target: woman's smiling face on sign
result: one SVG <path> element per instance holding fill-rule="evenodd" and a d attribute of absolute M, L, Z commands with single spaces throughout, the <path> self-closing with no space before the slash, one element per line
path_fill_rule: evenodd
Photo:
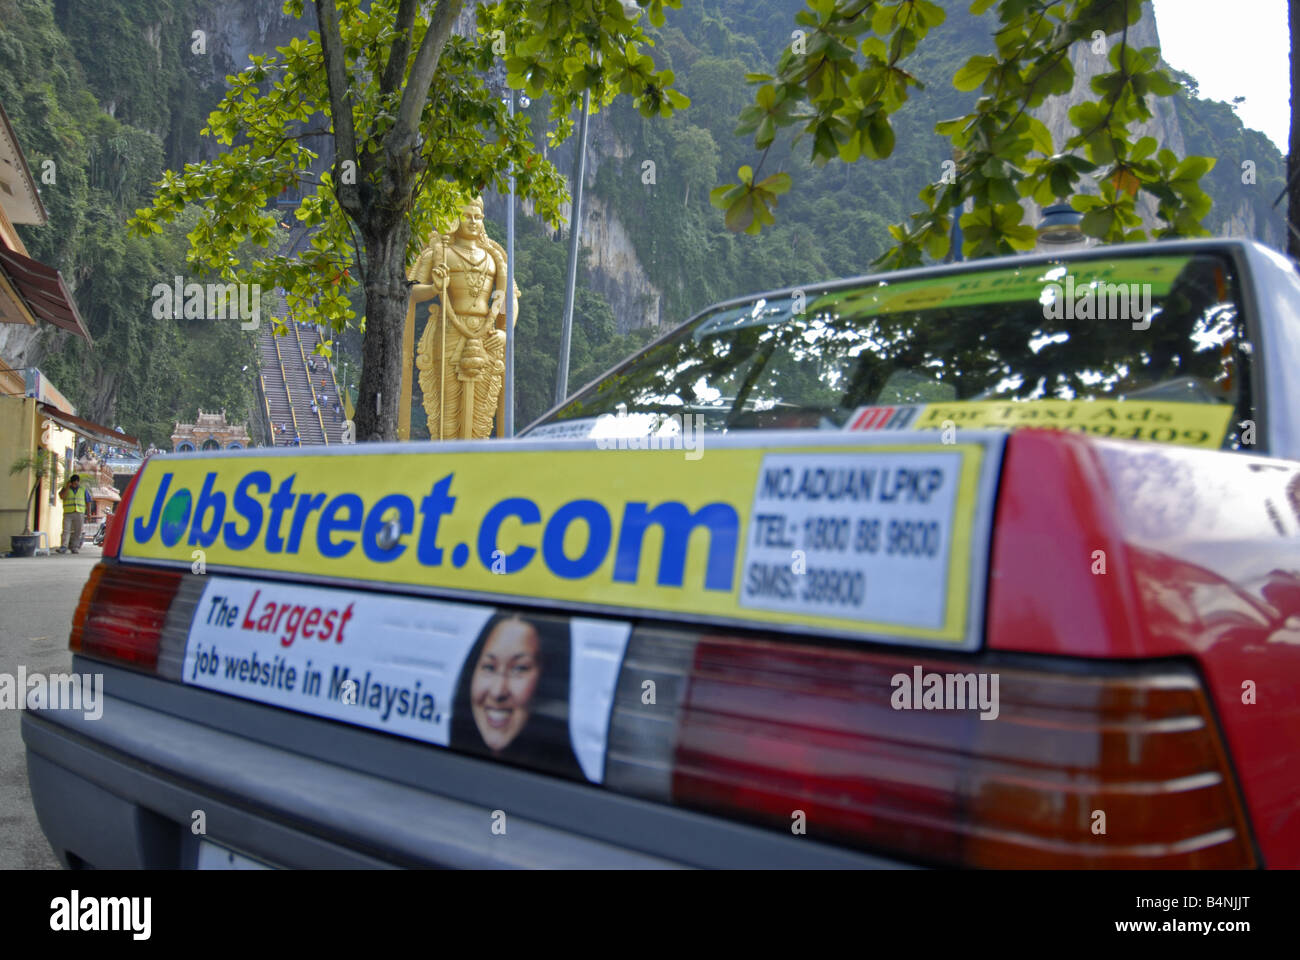
<path fill-rule="evenodd" d="M 514 739 L 527 723 L 530 713 L 530 704 L 540 679 L 539 638 L 534 627 L 520 619 L 512 618 L 498 623 L 485 643 L 475 668 L 471 683 L 472 713 L 477 727 L 486 745 L 495 752 L 500 752 Z"/>

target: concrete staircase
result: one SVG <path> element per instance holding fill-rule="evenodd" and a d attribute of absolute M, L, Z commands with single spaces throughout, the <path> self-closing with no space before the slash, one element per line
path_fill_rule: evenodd
<path fill-rule="evenodd" d="M 267 415 L 272 427 L 272 443 L 276 446 L 288 445 L 297 433 L 294 421 L 292 406 L 286 386 L 284 373 L 280 359 L 277 340 L 274 334 L 274 324 L 261 324 L 258 335 L 258 351 L 259 371 Z"/>
<path fill-rule="evenodd" d="M 286 321 L 290 331 L 287 336 L 275 337 L 275 324 L 263 324 L 259 331 L 259 365 L 267 415 L 272 425 L 273 445 L 278 446 L 293 446 L 297 437 L 303 446 L 342 443 L 344 417 L 335 411 L 335 403 L 339 402 L 339 392 L 330 363 L 323 357 L 313 355 L 313 351 L 322 340 L 319 330 L 311 325 L 301 325 L 291 319 Z M 282 297 L 278 316 L 288 315 Z"/>
<path fill-rule="evenodd" d="M 340 402 L 340 394 L 331 362 L 323 356 L 313 354 L 316 347 L 325 340 L 321 332 L 315 325 L 293 326 L 292 330 L 302 366 L 298 368 L 309 381 L 304 386 L 308 416 L 313 422 L 311 427 L 320 438 L 317 442 L 336 444 L 342 442 L 344 417 L 340 411 L 336 413 L 334 406 Z M 317 405 L 317 411 L 314 415 L 310 409 L 313 400 Z M 314 371 L 309 368 L 313 361 L 315 366 Z"/>

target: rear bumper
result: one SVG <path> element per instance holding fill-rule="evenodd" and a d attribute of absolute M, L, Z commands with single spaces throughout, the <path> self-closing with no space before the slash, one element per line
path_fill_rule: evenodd
<path fill-rule="evenodd" d="M 79 711 L 27 711 L 21 720 L 33 800 L 42 828 L 63 865 L 108 868 L 182 868 L 195 866 L 199 839 L 194 827 L 201 811 L 207 839 L 263 861 L 294 868 L 454 867 L 475 868 L 661 868 L 682 867 L 881 868 L 902 864 L 677 809 L 456 754 L 433 747 L 176 685 L 77 657 L 73 669 L 104 674 L 103 716 L 90 721 Z"/>

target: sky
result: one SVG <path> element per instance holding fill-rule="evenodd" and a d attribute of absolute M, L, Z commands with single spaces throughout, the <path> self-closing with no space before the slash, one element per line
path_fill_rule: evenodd
<path fill-rule="evenodd" d="M 1247 98 L 1236 109 L 1245 126 L 1263 132 L 1285 154 L 1288 150 L 1290 81 L 1287 0 L 1153 0 L 1163 57 L 1173 67 L 1196 78 L 1201 97 L 1228 102 L 1239 95 Z"/>

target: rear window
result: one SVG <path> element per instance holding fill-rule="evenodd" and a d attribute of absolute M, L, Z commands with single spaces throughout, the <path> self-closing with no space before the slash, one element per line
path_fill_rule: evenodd
<path fill-rule="evenodd" d="M 531 436 L 664 434 L 688 424 L 706 432 L 741 430 L 1057 426 L 1100 435 L 1230 449 L 1260 442 L 1242 424 L 1253 420 L 1248 378 L 1250 353 L 1235 277 L 1227 258 L 1211 254 L 1169 256 L 1153 255 L 1004 267 L 904 281 L 825 285 L 709 311 L 636 356 L 529 431 Z"/>

